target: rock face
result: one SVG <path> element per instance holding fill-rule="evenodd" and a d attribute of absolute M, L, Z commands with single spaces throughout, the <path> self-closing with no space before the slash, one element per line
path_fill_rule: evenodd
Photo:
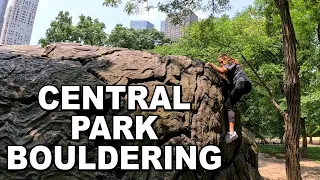
<path fill-rule="evenodd" d="M 248 179 L 252 180 L 260 179 L 255 142 L 243 132 L 237 141 L 227 146 L 223 140 L 227 129 L 227 119 L 223 108 L 224 95 L 223 84 L 214 70 L 206 66 L 203 62 L 179 56 L 162 57 L 150 53 L 119 48 L 85 46 L 77 44 L 65 44 L 61 43 L 48 46 L 43 49 L 36 46 L 0 46 L 0 179 L 87 179 L 218 179 Z M 49 169 L 42 171 L 37 171 L 29 167 L 22 171 L 7 171 L 7 145 L 24 145 L 28 150 L 37 145 L 42 145 L 52 148 L 57 145 L 65 146 L 70 145 L 87 146 L 88 162 L 96 162 L 96 147 L 100 145 L 111 145 L 118 148 L 122 145 L 149 145 L 154 143 L 162 148 L 166 145 L 197 145 L 199 149 L 210 144 L 219 145 L 222 152 L 222 167 L 211 172 L 200 169 L 196 171 L 122 171 L 118 168 L 112 171 L 79 171 L 76 166 L 72 170 L 64 172 L 58 171 L 53 164 Z M 38 101 L 38 92 L 45 85 L 51 84 L 59 88 L 63 85 L 89 85 L 93 87 L 100 85 L 145 85 L 152 92 L 156 85 L 164 85 L 172 99 L 172 85 L 182 85 L 182 102 L 192 102 L 192 111 L 166 111 L 159 109 L 154 112 L 130 112 L 126 110 L 126 95 L 121 98 L 122 105 L 120 111 L 93 111 L 84 112 L 55 110 L 51 111 L 46 111 L 41 108 Z M 155 124 L 154 128 L 160 140 L 156 142 L 147 141 L 106 141 L 100 140 L 92 141 L 88 140 L 89 133 L 82 133 L 79 141 L 71 141 L 71 115 L 85 114 L 93 120 L 96 115 L 105 115 L 108 125 L 112 127 L 111 119 L 112 115 L 155 114 L 160 116 Z M 236 124 L 237 131 L 242 132 L 239 119 Z M 111 97 L 106 97 L 106 102 L 111 104 Z M 60 100 L 61 96 L 51 97 Z M 148 100 L 150 100 L 152 94 L 149 94 Z"/>

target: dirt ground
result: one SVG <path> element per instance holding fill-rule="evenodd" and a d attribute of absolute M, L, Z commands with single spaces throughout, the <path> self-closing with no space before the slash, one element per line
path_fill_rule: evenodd
<path fill-rule="evenodd" d="M 281 159 L 276 159 L 275 157 L 265 154 L 259 153 L 259 171 L 261 175 L 266 179 L 264 180 L 285 180 L 286 175 L 285 168 L 285 160 Z M 302 159 L 300 162 L 301 164 L 301 171 L 303 180 L 320 180 L 320 164 L 312 161 Z"/>

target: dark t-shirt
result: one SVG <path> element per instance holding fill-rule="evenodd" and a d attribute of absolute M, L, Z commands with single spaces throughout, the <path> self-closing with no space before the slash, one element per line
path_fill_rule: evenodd
<path fill-rule="evenodd" d="M 241 66 L 237 64 L 233 63 L 231 64 L 227 64 L 223 66 L 227 69 L 228 69 L 228 73 L 227 71 L 226 76 L 229 82 L 235 86 L 236 85 L 241 82 L 245 81 L 249 81 L 249 80 L 245 74 L 244 73 Z"/>

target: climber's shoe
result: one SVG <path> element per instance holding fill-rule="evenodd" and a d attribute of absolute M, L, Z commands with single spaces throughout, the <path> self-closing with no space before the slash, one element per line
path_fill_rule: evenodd
<path fill-rule="evenodd" d="M 236 132 L 235 130 L 233 133 L 228 132 L 226 135 L 225 140 L 226 138 L 226 143 L 228 144 L 237 139 L 238 137 L 237 133 Z"/>

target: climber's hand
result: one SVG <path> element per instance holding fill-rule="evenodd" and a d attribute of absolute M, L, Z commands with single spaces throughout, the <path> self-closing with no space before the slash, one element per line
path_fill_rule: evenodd
<path fill-rule="evenodd" d="M 215 67 L 213 66 L 214 64 L 210 62 L 208 62 L 205 64 L 213 68 Z"/>

